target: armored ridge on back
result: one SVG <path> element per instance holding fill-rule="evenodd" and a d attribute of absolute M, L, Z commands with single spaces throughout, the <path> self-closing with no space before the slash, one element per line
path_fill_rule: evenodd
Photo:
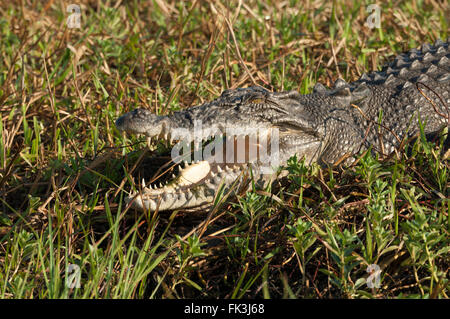
<path fill-rule="evenodd" d="M 229 130 L 250 127 L 267 130 L 270 135 L 278 134 L 279 162 L 283 164 L 296 153 L 299 158 L 305 157 L 307 161 L 333 164 L 371 146 L 373 150 L 387 154 L 391 153 L 402 141 L 418 134 L 419 130 L 419 119 L 425 126 L 425 133 L 431 135 L 438 133 L 449 124 L 450 84 L 450 51 L 448 38 L 447 43 L 439 40 L 432 45 L 424 44 L 418 49 L 413 49 L 396 57 L 394 61 L 380 71 L 362 75 L 356 82 L 348 83 L 340 79 L 336 81 L 333 88 L 329 89 L 318 83 L 311 94 L 302 95 L 295 91 L 281 92 L 271 92 L 259 87 L 242 88 L 224 91 L 220 97 L 210 102 L 165 116 L 158 116 L 145 109 L 137 109 L 122 116 L 116 122 L 117 129 L 132 133 L 144 134 L 149 139 L 157 137 L 171 140 L 171 132 L 175 129 L 187 129 L 192 132 L 196 121 L 202 122 L 201 140 L 208 140 L 216 134 L 225 136 Z M 212 203 L 217 190 L 223 183 L 225 190 L 239 188 L 244 182 L 243 174 L 251 164 L 253 172 L 257 172 L 259 161 L 238 162 L 233 158 L 220 163 L 205 159 L 184 167 L 178 176 L 164 186 L 153 188 L 142 184 L 142 192 L 132 193 L 126 200 L 139 210 L 168 210 L 197 207 Z M 258 183 L 269 182 L 274 176 L 259 173 L 253 176 Z M 194 141 L 191 135 L 189 142 Z"/>

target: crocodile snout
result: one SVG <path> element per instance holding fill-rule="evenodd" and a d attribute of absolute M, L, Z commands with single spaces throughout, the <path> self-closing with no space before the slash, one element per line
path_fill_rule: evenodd
<path fill-rule="evenodd" d="M 160 135 L 167 123 L 167 116 L 160 116 L 153 114 L 149 111 L 145 109 L 137 109 L 123 115 L 116 120 L 115 124 L 118 130 L 124 131 L 128 133 L 139 134 L 144 134 L 150 137 Z"/>

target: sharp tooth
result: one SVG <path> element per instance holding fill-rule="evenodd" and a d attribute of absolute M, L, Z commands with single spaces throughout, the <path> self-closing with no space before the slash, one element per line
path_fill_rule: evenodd
<path fill-rule="evenodd" d="M 162 188 L 163 186 L 164 185 L 160 182 L 159 184 L 159 188 Z"/>
<path fill-rule="evenodd" d="M 151 147 L 152 142 L 152 138 L 151 137 L 147 137 L 147 143 L 148 147 Z"/>
<path fill-rule="evenodd" d="M 222 173 L 223 171 L 220 165 L 218 165 L 217 168 L 218 173 Z"/>
<path fill-rule="evenodd" d="M 182 192 L 180 193 L 179 193 L 177 198 L 179 202 L 180 201 L 184 203 L 183 204 L 186 202 L 186 197 L 184 193 Z"/>
<path fill-rule="evenodd" d="M 183 162 L 184 168 L 188 167 L 189 165 L 185 159 Z"/>
<path fill-rule="evenodd" d="M 213 179 L 216 175 L 212 170 L 210 173 L 210 174 Z"/>
<path fill-rule="evenodd" d="M 146 185 L 145 180 L 146 179 L 142 178 L 142 185 L 145 186 Z"/>
<path fill-rule="evenodd" d="M 176 175 L 174 174 L 172 174 L 172 178 L 175 179 L 176 179 Z"/>

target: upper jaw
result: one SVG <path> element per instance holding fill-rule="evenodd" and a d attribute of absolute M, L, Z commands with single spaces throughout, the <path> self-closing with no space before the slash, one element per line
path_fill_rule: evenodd
<path fill-rule="evenodd" d="M 145 109 L 136 109 L 123 115 L 116 120 L 115 125 L 121 131 L 133 134 L 143 134 L 149 138 L 158 137 L 171 142 L 174 140 L 183 140 L 187 142 L 200 142 L 211 138 L 218 135 L 234 135 L 238 136 L 254 134 L 257 130 L 272 128 L 269 122 L 260 122 L 255 116 L 251 119 L 241 120 L 237 114 L 232 109 L 228 114 L 217 108 L 214 117 L 207 113 L 209 103 L 185 110 L 176 112 L 169 116 L 164 116 L 156 115 Z"/>

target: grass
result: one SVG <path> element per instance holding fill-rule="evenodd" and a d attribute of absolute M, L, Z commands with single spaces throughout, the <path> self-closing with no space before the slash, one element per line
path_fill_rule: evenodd
<path fill-rule="evenodd" d="M 81 1 L 81 29 L 67 29 L 68 14 L 61 1 L 14 1 L 0 5 L 0 134 L 0 298 L 425 298 L 449 298 L 449 165 L 440 152 L 442 146 L 419 139 L 410 150 L 385 159 L 365 153 L 352 168 L 305 166 L 301 159 L 292 158 L 286 166 L 291 174 L 265 190 L 257 190 L 226 200 L 220 197 L 212 211 L 142 214 L 125 208 L 123 198 L 134 185 L 128 175 L 144 166 L 153 173 L 168 160 L 166 145 L 159 143 L 155 151 L 147 151 L 141 138 L 119 134 L 113 122 L 122 113 L 141 106 L 162 115 L 214 98 L 224 89 L 257 84 L 275 91 L 294 89 L 306 94 L 317 81 L 329 85 L 339 77 L 353 81 L 365 71 L 375 70 L 398 53 L 423 43 L 449 37 L 448 3 L 416 0 L 381 4 L 381 29 L 370 29 L 365 24 L 368 4 L 350 0 L 325 1 L 239 2 L 129 1 L 116 6 L 111 1 Z M 365 271 L 375 263 L 381 270 L 379 288 L 368 288 L 367 283 L 377 279 Z"/>

